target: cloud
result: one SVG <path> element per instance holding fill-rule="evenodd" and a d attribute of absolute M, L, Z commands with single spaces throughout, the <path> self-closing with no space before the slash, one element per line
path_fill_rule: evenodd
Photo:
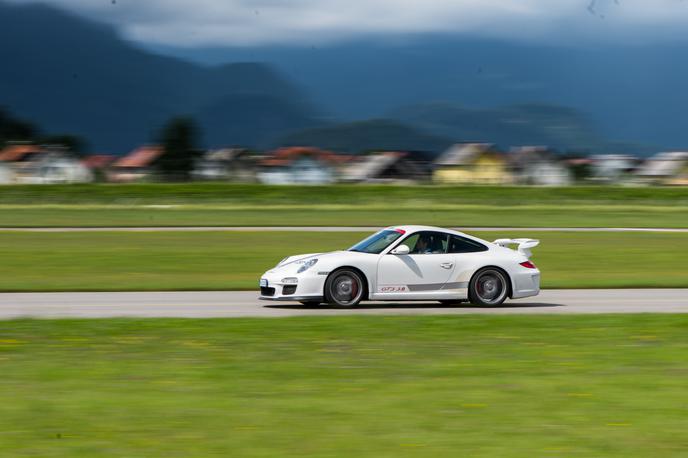
<path fill-rule="evenodd" d="M 41 0 L 46 3 L 115 25 L 130 39 L 148 43 L 188 47 L 207 46 L 250 46 L 270 44 L 319 44 L 360 38 L 400 36 L 435 33 L 476 35 L 490 37 L 539 41 L 547 40 L 566 41 L 585 39 L 669 39 L 682 37 L 688 22 L 688 1 L 678 0 L 537 0 L 193 0 Z M 37 3 L 32 0 L 8 0 L 14 3 Z"/>

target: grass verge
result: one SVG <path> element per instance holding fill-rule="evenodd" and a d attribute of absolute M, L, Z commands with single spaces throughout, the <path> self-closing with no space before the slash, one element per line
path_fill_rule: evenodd
<path fill-rule="evenodd" d="M 420 207 L 429 204 L 472 204 L 499 203 L 505 205 L 518 205 L 544 203 L 675 205 L 688 205 L 688 189 L 683 188 L 584 186 L 564 187 L 484 186 L 449 186 L 341 185 L 319 186 L 279 186 L 221 183 L 194 183 L 176 184 L 151 183 L 145 184 L 28 185 L 0 186 L 0 204 L 169 204 L 264 204 L 271 205 L 328 204 L 363 205 L 390 202 L 418 203 Z"/>
<path fill-rule="evenodd" d="M 417 457 L 454 456 L 528 458 L 535 456 L 599 457 L 682 457 L 688 454 L 685 384 L 688 317 L 681 315 L 617 315 L 611 316 L 318 317 L 272 320 L 78 320 L 0 322 L 0 406 L 0 450 L 3 456 L 80 457 L 294 457 L 298 456 Z"/>
<path fill-rule="evenodd" d="M 451 226 L 582 227 L 688 227 L 688 188 L 666 188 L 567 187 L 563 188 L 511 187 L 392 186 L 388 185 L 270 186 L 206 183 L 180 184 L 82 185 L 10 186 L 0 188 L 0 226 L 10 227 L 177 226 L 243 226 L 308 225 L 383 226 L 397 224 L 427 224 Z"/>
<path fill-rule="evenodd" d="M 488 204 L 478 205 L 448 205 L 430 204 L 420 207 L 401 202 L 388 205 L 290 205 L 220 206 L 204 205 L 106 206 L 101 205 L 81 206 L 66 205 L 36 206 L 17 205 L 0 206 L 0 227 L 150 227 L 247 226 L 375 226 L 382 227 L 399 224 L 419 224 L 452 227 L 652 227 L 681 228 L 688 227 L 688 206 L 594 205 L 562 204 L 544 204 L 509 206 Z"/>
<path fill-rule="evenodd" d="M 114 232 L 26 233 L 0 233 L 0 252 L 4 254 L 0 271 L 0 291 L 106 291 L 129 290 L 207 290 L 256 289 L 259 275 L 288 255 L 346 249 L 368 233 L 266 232 L 169 232 L 135 233 Z M 474 234 L 489 240 L 504 237 L 527 236 L 541 239 L 541 245 L 535 249 L 533 259 L 543 272 L 543 288 L 688 287 L 688 278 L 685 274 L 685 260 L 688 256 L 688 233 L 597 233 L 509 231 Z"/>

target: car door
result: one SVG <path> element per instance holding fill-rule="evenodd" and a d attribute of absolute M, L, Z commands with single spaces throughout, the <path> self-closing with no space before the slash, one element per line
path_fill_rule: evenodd
<path fill-rule="evenodd" d="M 476 240 L 467 237 L 451 234 L 449 240 L 449 244 L 447 250 L 448 254 L 453 255 L 454 265 L 452 277 L 445 286 L 444 290 L 467 295 L 467 290 L 471 276 L 485 261 L 484 254 L 489 249 L 484 244 Z"/>
<path fill-rule="evenodd" d="M 397 299 L 423 299 L 443 296 L 442 288 L 450 279 L 455 266 L 454 255 L 447 252 L 449 234 L 441 232 L 429 231 L 422 231 L 410 235 L 395 246 L 406 245 L 410 248 L 409 254 L 398 255 L 389 253 L 380 256 L 378 263 L 376 291 L 375 296 L 379 298 Z M 422 247 L 421 240 L 429 240 L 426 249 Z"/>

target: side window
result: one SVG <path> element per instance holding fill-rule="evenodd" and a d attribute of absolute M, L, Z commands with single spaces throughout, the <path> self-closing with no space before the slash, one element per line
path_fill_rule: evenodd
<path fill-rule="evenodd" d="M 402 243 L 403 244 L 407 245 L 410 249 L 410 253 L 412 254 L 416 253 L 416 247 L 419 237 L 420 233 L 416 233 L 416 234 L 411 235 L 405 239 Z"/>
<path fill-rule="evenodd" d="M 449 246 L 449 253 L 467 253 L 487 251 L 487 247 L 478 242 L 472 240 L 457 236 L 452 235 L 450 239 Z"/>
<path fill-rule="evenodd" d="M 448 246 L 449 240 L 449 234 L 441 233 L 434 233 L 434 237 L 436 237 L 435 242 L 436 251 L 432 252 L 438 254 L 443 254 L 447 253 Z"/>
<path fill-rule="evenodd" d="M 423 231 L 409 236 L 403 243 L 410 247 L 410 254 L 443 254 L 447 252 L 448 238 L 449 234 L 445 234 L 438 232 Z"/>

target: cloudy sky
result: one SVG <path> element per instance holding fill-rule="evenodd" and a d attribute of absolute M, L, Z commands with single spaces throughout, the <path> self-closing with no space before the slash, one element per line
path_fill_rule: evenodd
<path fill-rule="evenodd" d="M 688 39 L 688 0 L 41 0 L 46 3 L 115 25 L 127 38 L 146 43 L 188 47 L 209 46 L 253 46 L 257 45 L 330 43 L 354 39 L 406 37 L 410 35 L 434 33 L 474 35 L 529 41 L 574 42 L 584 40 L 631 40 L 635 41 Z M 39 3 L 32 0 L 5 0 L 14 3 Z"/>

